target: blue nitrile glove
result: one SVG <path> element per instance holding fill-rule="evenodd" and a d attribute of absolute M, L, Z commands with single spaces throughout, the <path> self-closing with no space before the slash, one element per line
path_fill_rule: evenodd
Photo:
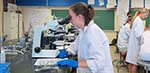
<path fill-rule="evenodd" d="M 57 65 L 60 66 L 66 66 L 76 68 L 78 67 L 78 61 L 74 60 L 70 60 L 72 59 L 68 60 L 70 59 L 66 60 L 62 60 L 57 62 Z"/>
<path fill-rule="evenodd" d="M 64 58 L 68 57 L 68 51 L 64 50 L 66 49 L 62 49 L 58 51 L 60 52 L 58 55 L 59 58 Z"/>

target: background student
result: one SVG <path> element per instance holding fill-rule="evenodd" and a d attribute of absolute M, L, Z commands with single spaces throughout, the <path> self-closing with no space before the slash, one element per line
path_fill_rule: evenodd
<path fill-rule="evenodd" d="M 121 60 L 125 60 L 127 50 L 128 46 L 128 43 L 130 32 L 131 27 L 130 29 L 132 23 L 131 19 L 132 21 L 132 17 L 128 17 L 127 21 L 121 28 L 118 35 L 117 45 L 119 49 L 120 54 L 120 58 Z"/>
<path fill-rule="evenodd" d="M 148 9 L 144 8 L 143 8 L 138 11 L 137 12 L 135 16 L 133 17 L 133 21 L 130 34 L 129 40 L 129 44 L 126 58 L 126 62 L 130 63 L 129 64 L 129 73 L 137 73 L 136 70 L 137 72 L 137 67 L 138 63 L 137 65 L 138 57 L 138 55 L 140 47 L 140 40 L 141 36 L 144 31 L 144 25 L 143 20 L 148 17 L 149 12 Z"/>

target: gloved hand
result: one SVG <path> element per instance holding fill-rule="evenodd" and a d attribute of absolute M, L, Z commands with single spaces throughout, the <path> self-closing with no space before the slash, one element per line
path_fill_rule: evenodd
<path fill-rule="evenodd" d="M 64 49 L 58 51 L 60 52 L 58 55 L 59 58 L 64 58 L 68 57 L 68 51 L 67 51 Z"/>
<path fill-rule="evenodd" d="M 57 62 L 57 65 L 60 66 L 66 66 L 76 68 L 78 67 L 78 61 L 73 60 L 69 59 L 71 60 L 62 60 Z"/>

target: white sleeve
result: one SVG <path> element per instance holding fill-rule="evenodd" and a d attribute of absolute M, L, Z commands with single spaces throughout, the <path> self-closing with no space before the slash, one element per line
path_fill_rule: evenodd
<path fill-rule="evenodd" d="M 77 48 L 78 50 L 77 46 L 78 48 L 79 37 L 78 35 L 74 42 L 70 44 L 67 50 L 68 51 L 72 53 L 74 56 L 77 52 Z"/>
<path fill-rule="evenodd" d="M 136 23 L 136 26 L 134 30 L 136 38 L 140 39 L 141 36 L 144 31 L 143 24 L 142 22 L 138 21 L 136 21 L 135 25 Z"/>
<path fill-rule="evenodd" d="M 117 45 L 119 49 L 120 52 L 126 52 L 127 48 L 128 37 L 129 35 L 128 28 L 127 28 L 123 26 L 120 30 L 118 36 Z"/>
<path fill-rule="evenodd" d="M 140 40 L 140 45 L 141 47 L 144 43 L 144 33 L 143 33 Z"/>

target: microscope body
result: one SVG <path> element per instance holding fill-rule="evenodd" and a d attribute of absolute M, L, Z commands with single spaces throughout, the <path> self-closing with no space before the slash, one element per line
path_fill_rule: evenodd
<path fill-rule="evenodd" d="M 66 35 L 66 31 L 64 25 L 62 24 L 66 24 L 66 20 L 62 22 L 58 22 L 57 20 L 53 20 L 49 22 L 48 25 L 46 25 L 36 26 L 34 29 L 33 39 L 32 52 L 32 59 L 36 59 L 36 62 L 34 64 L 35 71 L 49 70 L 54 69 L 52 70 L 57 71 L 53 73 L 59 73 L 60 71 L 61 70 L 66 71 L 66 68 L 62 68 L 64 69 L 58 67 L 56 64 L 56 62 L 61 60 L 68 59 L 66 58 L 63 59 L 57 58 L 57 56 L 59 53 L 59 49 L 57 47 L 57 43 L 55 43 L 55 41 L 59 41 L 59 40 L 63 41 L 64 39 L 64 35 Z M 64 47 L 61 47 L 61 49 L 64 49 Z M 65 45 L 60 45 L 63 46 Z"/>

